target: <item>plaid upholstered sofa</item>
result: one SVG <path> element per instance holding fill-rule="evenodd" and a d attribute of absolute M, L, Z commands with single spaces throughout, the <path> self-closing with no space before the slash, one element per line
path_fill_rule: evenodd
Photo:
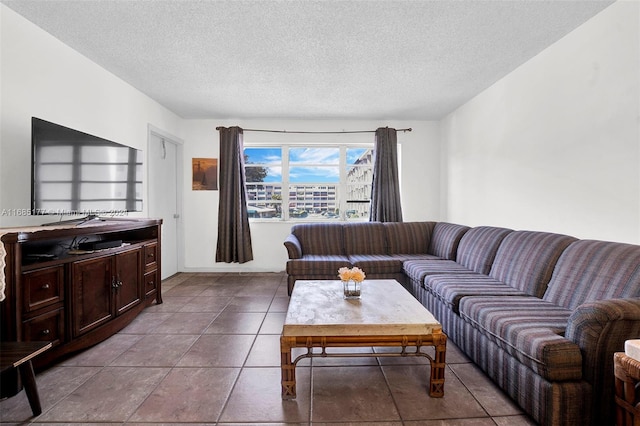
<path fill-rule="evenodd" d="M 640 337 L 640 246 L 611 242 L 577 239 L 567 235 L 482 226 L 472 227 L 440 222 L 410 222 L 406 223 L 327 223 L 294 225 L 285 242 L 289 258 L 287 265 L 290 292 L 298 279 L 336 279 L 337 269 L 342 266 L 360 266 L 370 278 L 396 278 L 437 317 L 449 338 L 461 349 L 539 423 L 553 425 L 615 424 L 614 405 L 613 352 L 624 350 L 624 340 Z"/>

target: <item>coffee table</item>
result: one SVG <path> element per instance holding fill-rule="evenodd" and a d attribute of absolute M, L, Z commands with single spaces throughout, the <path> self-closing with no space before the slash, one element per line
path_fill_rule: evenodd
<path fill-rule="evenodd" d="M 281 337 L 282 399 L 292 399 L 296 397 L 295 367 L 300 360 L 311 357 L 356 356 L 384 357 L 389 356 L 423 356 L 430 360 L 429 396 L 441 398 L 444 394 L 444 375 L 447 338 L 440 324 L 429 311 L 395 280 L 365 280 L 362 284 L 362 295 L 360 299 L 344 299 L 341 281 L 312 281 L 298 280 L 293 289 Z M 402 351 L 390 353 L 326 353 L 328 347 L 399 347 Z M 292 360 L 292 348 L 307 348 L 305 353 Z M 435 356 L 431 356 L 421 350 L 422 346 L 434 346 Z"/>

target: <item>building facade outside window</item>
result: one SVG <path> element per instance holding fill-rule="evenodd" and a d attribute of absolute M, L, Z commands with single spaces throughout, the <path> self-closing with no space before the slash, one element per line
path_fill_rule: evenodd
<path fill-rule="evenodd" d="M 373 144 L 312 146 L 291 144 L 287 145 L 271 146 L 245 144 L 244 153 L 249 216 L 254 219 L 323 221 L 328 220 L 368 220 L 373 170 Z"/>

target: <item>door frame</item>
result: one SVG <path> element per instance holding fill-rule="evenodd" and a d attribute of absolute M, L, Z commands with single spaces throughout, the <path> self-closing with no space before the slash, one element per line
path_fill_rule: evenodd
<path fill-rule="evenodd" d="M 184 272 L 184 259 L 183 214 L 183 194 L 184 172 L 183 151 L 184 141 L 180 138 L 154 126 L 148 123 L 147 146 L 147 153 L 146 155 L 147 165 L 150 164 L 149 147 L 152 142 L 151 140 L 153 136 L 157 137 L 176 146 L 176 212 L 179 216 L 176 223 L 177 265 L 177 272 Z M 146 188 L 148 200 L 151 195 L 150 186 L 148 183 Z M 146 172 L 147 184 L 149 181 L 149 167 L 146 167 Z M 148 213 L 151 215 L 150 211 L 151 203 L 148 203 Z"/>

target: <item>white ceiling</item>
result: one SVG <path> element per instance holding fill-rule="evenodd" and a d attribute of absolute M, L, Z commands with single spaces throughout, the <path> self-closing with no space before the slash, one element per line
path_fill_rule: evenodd
<path fill-rule="evenodd" d="M 245 1 L 217 0 L 1 0 L 9 7 L 84 55 L 184 118 L 395 119 L 438 120 L 608 6 L 612 1 L 504 0 L 358 1 L 354 0 L 294 1 L 281 0 Z"/>

